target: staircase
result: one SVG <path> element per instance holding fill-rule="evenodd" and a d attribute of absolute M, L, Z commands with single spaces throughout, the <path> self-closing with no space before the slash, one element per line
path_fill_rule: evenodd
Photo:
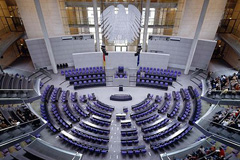
<path fill-rule="evenodd" d="M 37 79 L 37 78 L 41 79 L 41 83 L 40 86 L 41 84 L 40 88 L 45 84 L 51 80 L 51 78 L 52 80 L 51 75 L 46 69 L 41 68 L 35 72 L 28 77 L 29 78 L 33 78 Z"/>
<path fill-rule="evenodd" d="M 208 74 L 206 70 L 200 69 L 196 69 L 196 71 L 194 71 L 191 75 L 191 76 L 190 80 L 198 86 L 201 84 L 201 79 L 206 79 L 207 78 L 207 74 Z"/>

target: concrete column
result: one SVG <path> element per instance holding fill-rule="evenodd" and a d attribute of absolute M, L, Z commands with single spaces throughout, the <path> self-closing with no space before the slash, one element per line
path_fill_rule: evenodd
<path fill-rule="evenodd" d="M 191 47 L 187 62 L 185 69 L 184 74 L 188 74 L 191 66 L 192 62 L 196 49 L 199 37 L 199 36 L 202 26 L 206 13 L 208 7 L 209 1 L 210 0 L 204 0 L 204 1 L 200 15 L 194 37 Z"/>
<path fill-rule="evenodd" d="M 97 47 L 96 45 L 96 51 L 99 52 L 100 51 L 99 32 L 98 20 L 97 5 L 97 0 L 93 0 L 93 7 L 94 17 L 95 31 L 96 43 Z"/>
<path fill-rule="evenodd" d="M 52 67 L 54 73 L 56 74 L 58 73 L 56 64 L 53 53 L 51 45 L 48 34 L 44 19 L 43 14 L 41 8 L 41 6 L 39 0 L 34 0 L 35 5 L 37 13 L 40 23 L 44 38 L 44 39 L 46 46 L 49 57 Z"/>
<path fill-rule="evenodd" d="M 147 36 L 148 24 L 149 20 L 150 6 L 150 0 L 147 0 L 146 4 L 145 15 L 144 27 L 143 38 L 143 44 L 142 51 L 145 52 L 146 52 L 146 46 Z"/>

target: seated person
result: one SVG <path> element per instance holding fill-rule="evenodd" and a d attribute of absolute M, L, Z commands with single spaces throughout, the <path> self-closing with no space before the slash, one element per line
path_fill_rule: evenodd
<path fill-rule="evenodd" d="M 2 114 L 0 112 L 0 120 L 3 121 L 4 121 L 4 118 Z"/>
<path fill-rule="evenodd" d="M 222 84 L 226 83 L 227 80 L 227 76 L 226 75 L 222 75 L 220 79 L 220 80 Z"/>
<path fill-rule="evenodd" d="M 229 88 L 229 82 L 226 82 L 224 86 L 223 85 L 221 94 L 226 94 L 228 92 Z"/>
<path fill-rule="evenodd" d="M 224 126 L 228 126 L 234 123 L 233 121 L 229 119 L 225 119 L 224 121 L 223 119 L 222 125 Z"/>
<path fill-rule="evenodd" d="M 26 121 L 26 119 L 21 110 L 17 109 L 17 111 L 16 112 L 19 117 L 24 121 Z"/>
<path fill-rule="evenodd" d="M 212 145 L 209 151 L 209 153 L 212 153 L 216 151 L 216 149 L 215 145 Z"/>
<path fill-rule="evenodd" d="M 8 120 L 9 121 L 11 125 L 17 125 L 17 121 L 15 120 L 11 117 L 9 117 Z"/>
<path fill-rule="evenodd" d="M 188 154 L 186 158 L 183 160 L 194 160 L 198 158 L 193 156 L 194 155 Z"/>
<path fill-rule="evenodd" d="M 37 117 L 37 116 L 31 113 L 28 114 L 28 119 L 31 120 L 38 118 Z"/>
<path fill-rule="evenodd" d="M 220 158 L 224 158 L 225 156 L 225 150 L 224 152 L 223 148 L 220 147 L 219 150 L 219 156 Z"/>
<path fill-rule="evenodd" d="M 240 90 L 240 84 L 238 82 L 234 87 L 235 90 L 238 91 Z"/>
<path fill-rule="evenodd" d="M 199 147 L 197 152 L 200 158 L 201 157 L 202 157 L 206 155 L 205 148 L 202 146 L 200 146 L 200 149 Z"/>
<path fill-rule="evenodd" d="M 0 129 L 3 129 L 8 127 L 8 126 L 4 121 L 0 121 Z"/>
<path fill-rule="evenodd" d="M 236 118 L 239 114 L 240 110 L 238 109 L 233 111 L 232 112 L 230 115 L 231 117 Z"/>
<path fill-rule="evenodd" d="M 230 82 L 230 83 L 232 87 L 233 89 L 235 85 L 238 84 L 237 78 L 235 77 L 233 77 L 231 81 Z"/>

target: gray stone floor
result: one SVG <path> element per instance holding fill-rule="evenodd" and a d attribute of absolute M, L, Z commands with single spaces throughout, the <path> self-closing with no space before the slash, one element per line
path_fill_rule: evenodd
<path fill-rule="evenodd" d="M 117 87 L 98 87 L 96 88 L 89 88 L 77 90 L 79 96 L 80 95 L 94 93 L 99 100 L 107 104 L 115 106 L 115 110 L 113 113 L 110 136 L 110 141 L 108 145 L 109 149 L 109 152 L 105 157 L 93 155 L 89 155 L 89 153 L 84 153 L 68 145 L 66 145 L 60 141 L 56 134 L 54 135 L 46 129 L 41 132 L 41 138 L 46 141 L 57 147 L 67 150 L 75 152 L 79 152 L 83 154 L 83 160 L 98 160 L 102 159 L 107 160 L 126 159 L 130 159 L 137 160 L 135 159 L 148 160 L 153 159 L 153 160 L 161 158 L 159 156 L 160 153 L 175 151 L 184 148 L 189 145 L 195 142 L 198 137 L 202 135 L 198 130 L 194 128 L 191 132 L 189 136 L 188 136 L 182 141 L 173 147 L 158 153 L 154 153 L 149 147 L 149 144 L 146 144 L 142 139 L 142 132 L 140 131 L 140 127 L 137 126 L 133 120 L 132 125 L 133 126 L 137 127 L 139 132 L 138 137 L 139 135 L 139 145 L 144 144 L 147 146 L 147 154 L 136 157 L 137 156 L 131 157 L 122 157 L 120 150 L 121 146 L 120 139 L 121 137 L 120 132 L 121 128 L 120 123 L 115 120 L 115 113 L 121 113 L 123 107 L 129 107 L 129 111 L 131 112 L 130 106 L 138 103 L 144 99 L 149 92 L 155 96 L 157 95 L 164 96 L 165 91 L 157 89 L 148 88 L 140 87 L 124 87 L 124 91 L 120 93 L 128 94 L 132 95 L 133 99 L 132 101 L 124 102 L 120 102 L 110 101 L 110 96 L 119 92 Z M 174 82 L 173 87 L 169 87 L 168 93 L 171 93 L 171 91 L 177 91 L 181 88 L 185 88 L 191 84 L 194 88 L 198 88 L 194 83 L 190 81 L 190 75 L 182 75 L 178 79 L 178 83 Z M 70 87 L 68 82 L 64 82 L 64 76 L 61 76 L 59 72 L 58 74 L 52 74 L 52 80 L 47 83 L 52 84 L 56 87 L 60 87 L 64 90 L 69 90 L 73 93 L 75 91 L 71 85 Z M 33 109 L 38 113 L 40 113 L 39 108 L 39 100 L 32 103 Z M 212 62 L 214 63 L 209 65 L 213 72 L 218 69 L 218 63 Z M 203 103 L 202 115 L 209 109 L 209 104 Z M 30 65 L 27 67 L 31 69 L 23 68 L 26 70 L 32 71 Z M 131 119 L 129 117 L 129 112 L 127 119 Z M 79 126 L 78 123 L 74 125 Z"/>
<path fill-rule="evenodd" d="M 124 87 L 124 91 L 121 93 L 126 94 L 130 94 L 133 99 L 132 101 L 122 102 L 110 101 L 110 95 L 120 93 L 118 90 L 118 87 L 99 87 L 82 89 L 78 90 L 74 90 L 72 86 L 69 86 L 69 82 L 64 82 L 64 76 L 61 76 L 60 73 L 56 75 L 52 74 L 52 80 L 47 83 L 52 84 L 56 87 L 60 87 L 64 90 L 69 90 L 72 92 L 77 91 L 78 95 L 82 95 L 91 93 L 95 93 L 96 97 L 101 101 L 107 104 L 115 106 L 115 110 L 113 113 L 110 133 L 109 138 L 110 136 L 110 141 L 108 145 L 109 149 L 108 154 L 104 157 L 93 155 L 89 155 L 89 153 L 83 153 L 83 160 L 97 160 L 104 159 L 108 160 L 113 159 L 143 159 L 147 160 L 152 159 L 159 159 L 159 154 L 165 152 L 169 152 L 181 149 L 195 142 L 198 137 L 202 135 L 198 130 L 194 128 L 189 136 L 182 141 L 178 144 L 164 151 L 157 153 L 153 152 L 150 148 L 150 145 L 145 143 L 142 138 L 142 132 L 140 131 L 140 127 L 136 125 L 136 123 L 132 120 L 132 126 L 138 128 L 139 145 L 145 144 L 147 148 L 147 154 L 143 155 L 131 157 L 122 157 L 121 152 L 121 141 L 120 143 L 121 133 L 120 135 L 121 128 L 120 123 L 116 121 L 115 114 L 118 113 L 122 113 L 123 107 L 128 107 L 131 113 L 131 105 L 137 104 L 144 99 L 147 95 L 149 93 L 153 94 L 154 96 L 158 95 L 163 96 L 166 91 L 156 89 L 141 87 Z M 42 139 L 52 144 L 65 150 L 83 152 L 76 149 L 62 143 L 56 135 L 52 135 L 46 128 L 41 134 L 42 135 Z M 173 91 L 178 91 L 182 88 L 192 85 L 194 87 L 198 87 L 190 81 L 188 75 L 181 75 L 178 80 L 178 83 L 174 82 L 173 87 L 169 87 L 168 93 L 171 93 Z M 35 112 L 40 113 L 39 108 L 39 102 L 34 102 L 31 106 L 37 111 Z M 127 119 L 130 119 L 129 114 L 128 112 Z M 207 110 L 209 106 L 207 104 L 207 108 L 203 110 Z M 75 126 L 80 127 L 76 123 Z M 165 116 L 164 114 L 160 116 Z"/>

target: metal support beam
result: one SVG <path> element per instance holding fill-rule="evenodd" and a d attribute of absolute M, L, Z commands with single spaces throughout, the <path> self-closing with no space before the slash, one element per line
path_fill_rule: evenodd
<path fill-rule="evenodd" d="M 54 73 L 57 74 L 58 72 L 56 64 L 53 53 L 52 47 L 50 42 L 49 37 L 45 23 L 41 7 L 39 0 L 34 0 L 35 5 L 38 17 L 38 18 L 40 22 L 41 27 L 44 38 L 44 39 L 46 46 L 48 54 L 52 68 Z"/>
<path fill-rule="evenodd" d="M 93 6 L 94 18 L 95 30 L 96 44 L 96 51 L 99 52 L 100 51 L 100 47 L 99 32 L 98 19 L 97 4 L 97 0 L 93 0 Z"/>
<path fill-rule="evenodd" d="M 146 52 L 146 46 L 147 36 L 148 24 L 149 20 L 150 6 L 150 0 L 147 0 L 146 4 L 145 15 L 144 28 L 143 39 L 143 43 L 142 47 L 143 45 L 142 49 L 143 47 L 142 51 L 145 52 Z"/>
<path fill-rule="evenodd" d="M 203 23 L 205 17 L 209 2 L 209 0 L 204 0 L 204 1 L 201 11 L 197 26 L 194 37 L 191 47 L 190 51 L 186 65 L 185 69 L 184 74 L 188 74 L 191 66 L 192 62 L 196 49 L 200 33 Z"/>

